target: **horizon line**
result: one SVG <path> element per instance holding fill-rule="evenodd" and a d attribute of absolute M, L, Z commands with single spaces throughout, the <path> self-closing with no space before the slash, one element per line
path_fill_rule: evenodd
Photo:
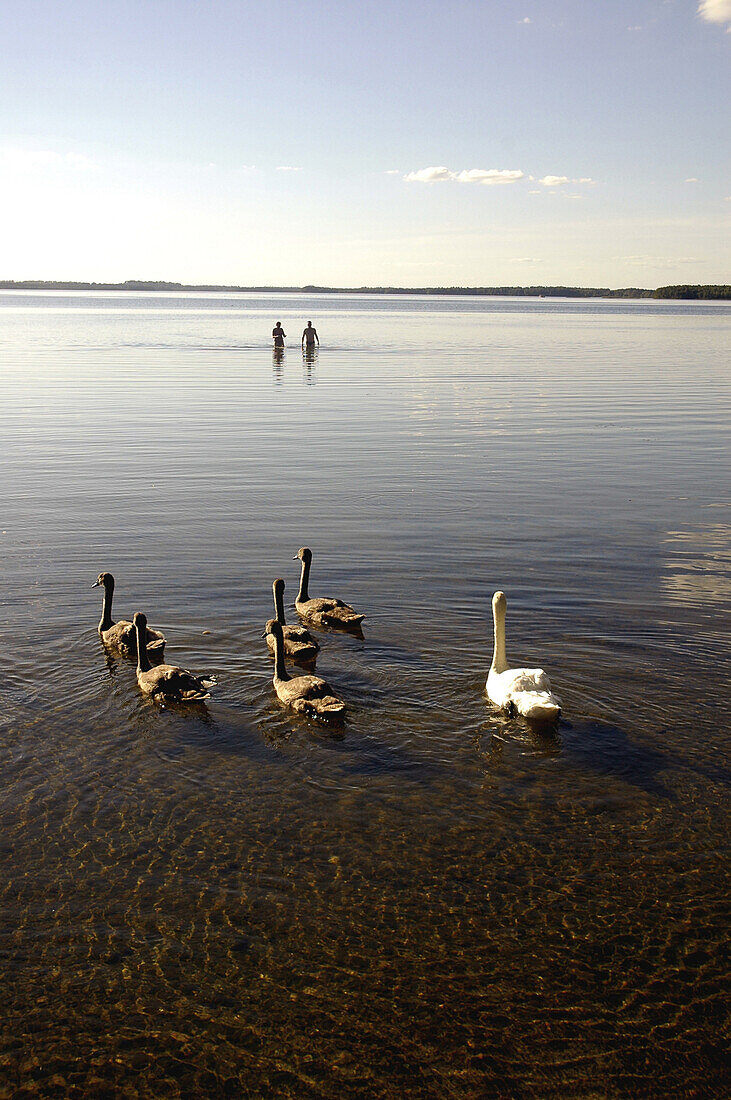
<path fill-rule="evenodd" d="M 601 296 L 652 297 L 663 291 L 682 291 L 688 294 L 693 292 L 714 291 L 714 297 L 731 299 L 731 287 L 725 284 L 668 284 L 654 288 L 628 287 L 617 288 L 601 287 L 586 287 L 564 284 L 532 284 L 528 286 L 507 285 L 479 286 L 448 286 L 414 287 L 380 286 L 336 287 L 313 284 L 294 286 L 215 284 L 191 284 L 168 280 L 150 280 L 130 279 L 116 282 L 101 281 L 31 279 L 0 279 L 0 290 L 16 289 L 109 290 L 148 292 L 170 290 L 244 293 L 248 292 L 361 294 L 365 293 L 396 294 L 508 296 L 512 294 L 518 296 L 578 296 L 597 297 Z"/>

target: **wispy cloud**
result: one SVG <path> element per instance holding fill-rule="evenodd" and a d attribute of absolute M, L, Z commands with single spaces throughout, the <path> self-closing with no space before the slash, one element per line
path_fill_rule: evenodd
<path fill-rule="evenodd" d="M 516 182 L 524 177 L 523 171 L 519 170 L 477 169 L 454 171 L 444 166 L 434 166 L 410 172 L 403 177 L 407 182 L 432 183 L 450 181 L 469 184 L 494 185 L 504 185 Z"/>
<path fill-rule="evenodd" d="M 561 187 L 570 184 L 594 184 L 595 181 L 589 177 L 571 178 L 567 176 L 547 175 L 537 181 L 541 186 L 552 188 Z"/>
<path fill-rule="evenodd" d="M 731 0 L 700 0 L 698 8 L 698 13 L 705 21 L 716 23 L 727 23 L 731 25 Z"/>
<path fill-rule="evenodd" d="M 615 258 L 631 266 L 643 266 L 661 269 L 672 269 L 682 265 L 690 265 L 702 262 L 696 258 L 688 257 L 677 257 L 673 258 L 649 255 L 630 255 Z"/>
<path fill-rule="evenodd" d="M 385 170 L 384 174 L 389 175 L 400 175 L 402 174 L 400 169 L 392 169 L 390 170 Z"/>
<path fill-rule="evenodd" d="M 532 22 L 531 18 L 527 16 L 517 21 L 519 24 L 526 25 L 532 24 Z"/>
<path fill-rule="evenodd" d="M 684 180 L 685 183 L 696 183 L 700 180 L 696 177 L 689 177 Z"/>
<path fill-rule="evenodd" d="M 285 172 L 298 172 L 303 171 L 303 167 L 285 166 L 277 166 L 276 171 Z"/>
<path fill-rule="evenodd" d="M 541 258 L 527 257 L 513 257 L 510 262 L 519 263 L 525 263 L 532 264 L 544 262 Z"/>

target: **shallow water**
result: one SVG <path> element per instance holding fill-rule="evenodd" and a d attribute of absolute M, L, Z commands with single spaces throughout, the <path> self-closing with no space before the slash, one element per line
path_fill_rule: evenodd
<path fill-rule="evenodd" d="M 729 306 L 713 303 L 281 296 L 0 293 L 2 488 L 0 799 L 0 1094 L 96 1095 L 473 1096 L 721 1095 L 728 769 L 725 704 L 730 666 L 726 624 L 731 597 L 727 454 Z M 275 576 L 284 576 L 291 609 L 302 544 L 313 547 L 312 593 L 339 594 L 366 614 L 363 639 L 326 633 L 317 667 L 350 705 L 340 733 L 289 716 L 273 696 L 270 659 L 260 637 Z M 206 708 L 162 710 L 139 697 L 132 665 L 106 657 L 96 633 L 101 601 L 91 585 L 101 569 L 115 573 L 118 617 L 140 609 L 168 636 L 167 660 L 219 676 Z M 491 652 L 490 595 L 499 587 L 508 594 L 508 655 L 517 663 L 544 665 L 565 705 L 561 725 L 551 736 L 494 713 L 483 693 Z M 304 362 L 297 340 L 309 317 L 321 333 L 320 353 Z M 281 317 L 290 346 L 276 363 L 267 334 Z"/>

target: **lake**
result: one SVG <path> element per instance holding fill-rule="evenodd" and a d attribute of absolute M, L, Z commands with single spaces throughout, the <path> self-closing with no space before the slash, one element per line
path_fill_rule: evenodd
<path fill-rule="evenodd" d="M 511 1097 L 722 1095 L 729 764 L 727 755 L 728 619 L 731 596 L 728 442 L 730 305 L 724 303 L 403 296 L 0 292 L 0 431 L 2 438 L 0 764 L 1 775 L 0 1094 L 76 1096 Z M 274 577 L 283 576 L 290 623 L 302 545 L 313 549 L 311 594 L 338 595 L 366 614 L 362 637 L 323 632 L 317 669 L 349 704 L 340 731 L 291 715 L 276 700 L 263 633 Z M 142 610 L 168 636 L 167 661 L 219 677 L 206 706 L 162 709 L 139 695 L 132 663 L 106 655 L 96 631 L 102 600 L 90 587 L 103 569 L 116 576 L 115 616 Z M 544 666 L 564 704 L 559 728 L 543 732 L 495 711 L 484 695 L 492 648 L 491 595 L 507 593 L 508 656 L 514 664 Z M 310 318 L 320 334 L 320 352 L 305 360 L 299 336 Z M 289 337 L 284 357 L 274 359 L 269 333 L 279 319 Z"/>

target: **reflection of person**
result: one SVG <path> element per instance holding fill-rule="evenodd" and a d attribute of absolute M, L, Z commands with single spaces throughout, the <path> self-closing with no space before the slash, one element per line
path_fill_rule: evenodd
<path fill-rule="evenodd" d="M 308 351 L 314 350 L 315 344 L 316 340 L 319 347 L 319 338 L 316 329 L 312 326 L 312 322 L 308 321 L 302 335 L 302 346 Z"/>
<path fill-rule="evenodd" d="M 272 336 L 274 340 L 274 348 L 284 348 L 284 341 L 286 334 L 283 329 L 280 321 L 277 322 L 272 332 Z"/>

